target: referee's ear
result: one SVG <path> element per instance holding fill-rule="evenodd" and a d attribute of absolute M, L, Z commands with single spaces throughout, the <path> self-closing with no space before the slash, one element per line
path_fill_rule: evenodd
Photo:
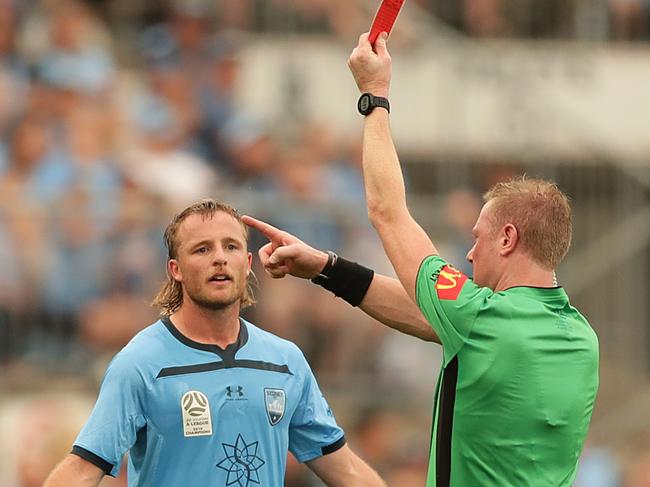
<path fill-rule="evenodd" d="M 509 223 L 503 227 L 499 236 L 499 254 L 504 257 L 505 257 L 513 253 L 517 246 L 519 238 L 518 232 L 516 227 L 513 224 Z"/>

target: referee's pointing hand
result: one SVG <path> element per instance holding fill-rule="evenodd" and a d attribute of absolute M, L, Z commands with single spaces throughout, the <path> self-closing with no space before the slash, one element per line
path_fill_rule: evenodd
<path fill-rule="evenodd" d="M 317 276 L 327 263 L 328 258 L 327 254 L 306 244 L 296 237 L 269 224 L 246 215 L 241 218 L 246 225 L 257 230 L 265 236 L 270 242 L 260 248 L 258 253 L 262 264 L 266 272 L 273 278 L 282 278 L 289 274 L 301 278 L 311 278 Z"/>

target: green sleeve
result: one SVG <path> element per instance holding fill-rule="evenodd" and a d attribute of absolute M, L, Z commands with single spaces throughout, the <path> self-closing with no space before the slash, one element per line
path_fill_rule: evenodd
<path fill-rule="evenodd" d="M 418 306 L 442 342 L 444 354 L 444 366 L 448 364 L 464 345 L 472 330 L 477 315 L 487 298 L 493 293 L 490 289 L 477 286 L 473 281 L 437 255 L 426 257 L 420 266 L 416 282 L 416 297 Z"/>

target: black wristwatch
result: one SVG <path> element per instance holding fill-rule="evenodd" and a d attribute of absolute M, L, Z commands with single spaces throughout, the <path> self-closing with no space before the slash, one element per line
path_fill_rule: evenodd
<path fill-rule="evenodd" d="M 359 113 L 365 116 L 369 115 L 374 109 L 375 107 L 379 107 L 384 108 L 390 113 L 390 106 L 389 101 L 387 98 L 375 96 L 370 93 L 363 93 L 360 97 L 358 101 L 357 106 Z"/>

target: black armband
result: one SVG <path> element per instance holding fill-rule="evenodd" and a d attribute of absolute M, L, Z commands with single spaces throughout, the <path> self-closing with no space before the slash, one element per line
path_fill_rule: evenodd
<path fill-rule="evenodd" d="M 374 271 L 355 262 L 349 261 L 337 256 L 334 252 L 328 251 L 328 261 L 321 273 L 310 281 L 334 293 L 334 295 L 343 299 L 353 306 L 357 306 L 361 303 L 369 288 L 374 276 Z"/>

